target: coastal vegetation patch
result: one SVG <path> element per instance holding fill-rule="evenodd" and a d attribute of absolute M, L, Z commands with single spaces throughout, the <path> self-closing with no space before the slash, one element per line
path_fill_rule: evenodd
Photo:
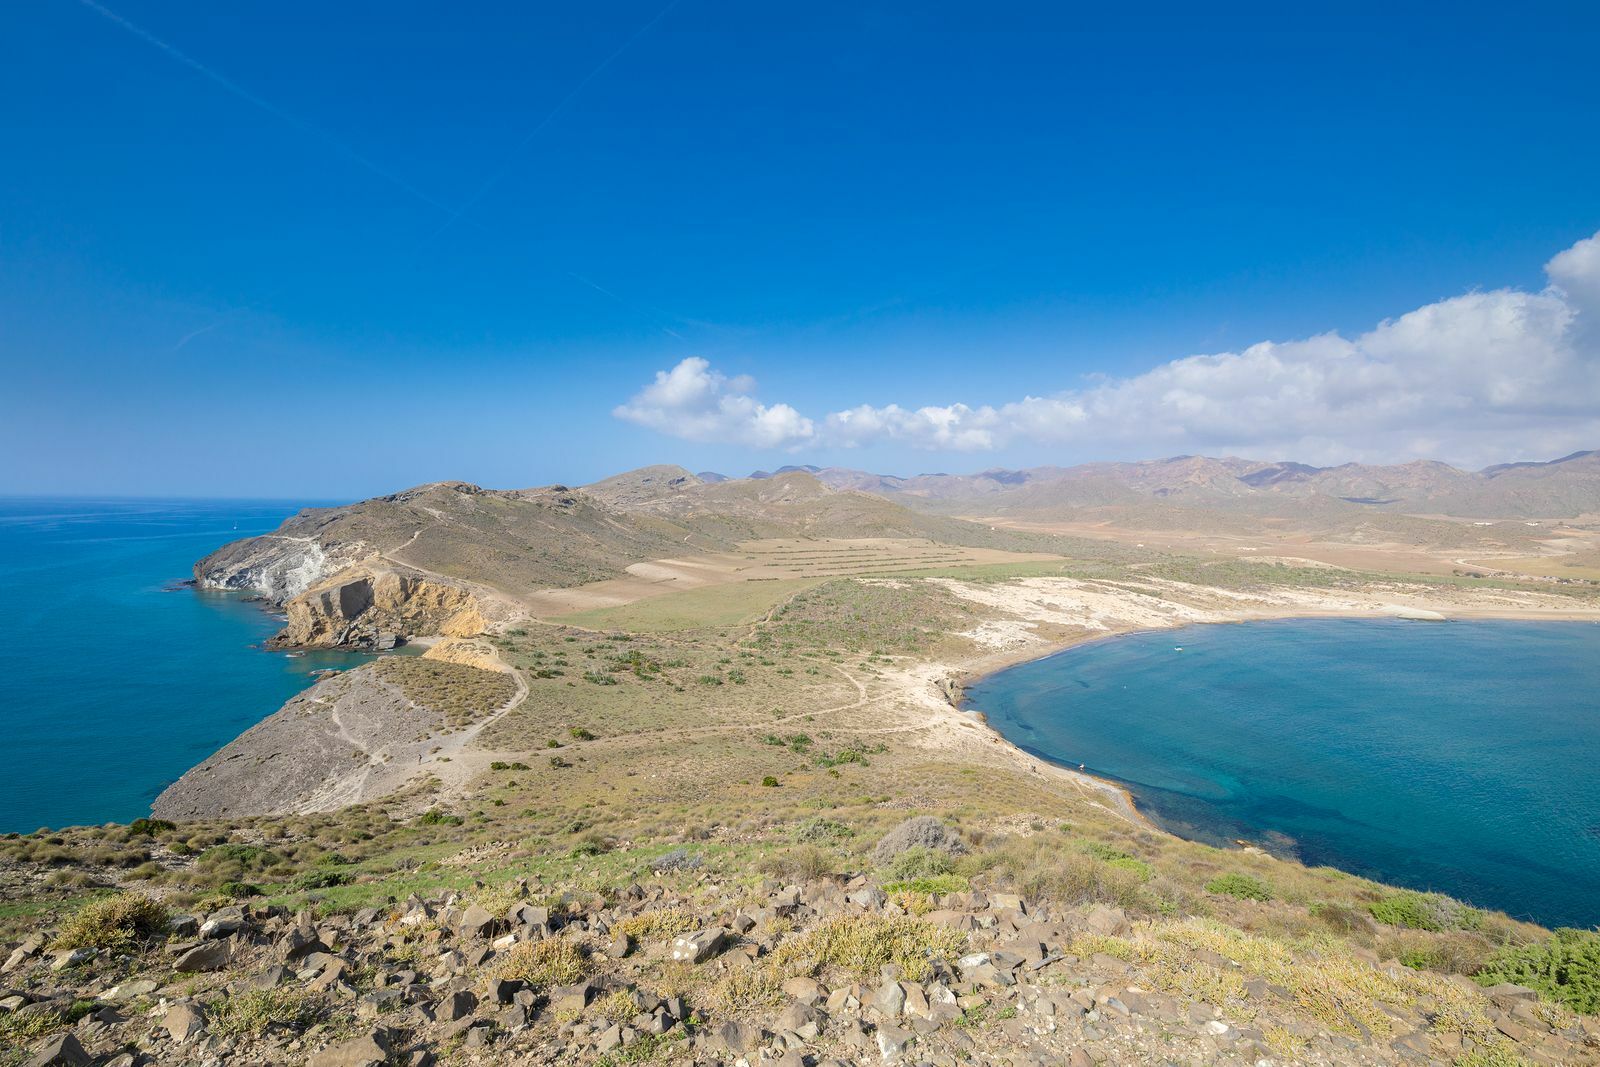
<path fill-rule="evenodd" d="M 1482 912 L 1444 894 L 1403 891 L 1387 895 L 1369 906 L 1370 913 L 1379 921 L 1388 925 L 1428 931 L 1473 930 L 1480 928 L 1483 921 Z"/>
<path fill-rule="evenodd" d="M 1482 985 L 1511 983 L 1535 989 L 1576 1011 L 1592 1014 L 1600 1012 L 1600 933 L 1566 928 L 1555 931 L 1551 937 L 1531 944 L 1506 947 L 1490 958 L 1474 977 Z"/>
<path fill-rule="evenodd" d="M 457 729 L 467 726 L 505 705 L 516 691 L 515 681 L 504 672 L 415 656 L 381 658 L 374 667 L 381 679 L 400 688 L 408 700 L 433 710 L 442 716 L 448 729 Z"/>
<path fill-rule="evenodd" d="M 1205 886 L 1207 892 L 1229 896 L 1237 899 L 1263 902 L 1273 899 L 1273 893 L 1267 884 L 1254 876 L 1240 872 L 1230 872 L 1212 879 Z"/>

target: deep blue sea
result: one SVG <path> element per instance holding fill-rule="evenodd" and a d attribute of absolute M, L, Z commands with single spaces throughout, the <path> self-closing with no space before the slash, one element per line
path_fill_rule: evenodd
<path fill-rule="evenodd" d="M 203 592 L 177 584 L 191 577 L 192 562 L 229 540 L 269 531 L 305 504 L 267 501 L 205 501 L 0 499 L 0 777 L 0 832 L 128 820 L 148 814 L 152 799 L 185 770 L 267 715 L 313 681 L 311 670 L 353 666 L 361 657 L 340 653 L 312 653 L 296 659 L 256 647 L 281 626 L 279 620 L 238 594 Z"/>
<path fill-rule="evenodd" d="M 1192 627 L 1100 641 L 1001 672 L 970 689 L 968 707 L 983 711 L 994 728 L 1031 753 L 1126 784 L 1144 813 L 1180 836 L 1219 844 L 1248 839 L 1276 852 L 1417 889 L 1434 890 L 1549 925 L 1600 925 L 1600 624 L 1490 621 L 1297 620 Z"/>

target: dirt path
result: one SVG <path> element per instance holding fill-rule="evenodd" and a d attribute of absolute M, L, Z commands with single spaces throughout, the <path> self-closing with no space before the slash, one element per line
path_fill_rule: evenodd
<path fill-rule="evenodd" d="M 403 560 L 396 558 L 397 554 L 414 545 L 423 533 L 432 526 L 419 527 L 405 543 L 395 548 L 377 553 L 380 557 L 394 563 L 420 570 L 438 577 L 443 577 L 433 572 Z"/>
<path fill-rule="evenodd" d="M 403 788 L 421 775 L 430 774 L 440 780 L 442 790 L 452 794 L 462 791 L 466 783 L 486 768 L 493 754 L 470 747 L 483 731 L 519 707 L 530 692 L 523 673 L 501 661 L 502 669 L 512 677 L 516 687 L 512 697 L 486 717 L 459 731 L 431 735 L 422 742 L 364 742 L 352 731 L 341 716 L 338 703 L 315 698 L 315 702 L 330 707 L 330 722 L 339 741 L 366 758 L 358 767 L 321 785 L 296 806 L 298 813 L 324 811 L 389 795 Z"/>
<path fill-rule="evenodd" d="M 452 795 L 464 790 L 467 783 L 488 768 L 488 764 L 499 754 L 486 749 L 469 748 L 484 731 L 518 708 L 528 697 L 530 690 L 523 672 L 507 664 L 506 668 L 512 676 L 516 686 L 516 692 L 504 705 L 487 717 L 460 731 L 447 736 L 439 751 L 425 759 L 423 765 L 429 767 L 440 780 L 442 790 Z"/>

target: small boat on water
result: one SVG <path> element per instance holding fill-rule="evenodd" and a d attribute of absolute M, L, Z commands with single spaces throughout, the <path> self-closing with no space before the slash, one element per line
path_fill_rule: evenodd
<path fill-rule="evenodd" d="M 306 654 L 302 651 L 291 651 L 285 654 L 289 658 L 301 658 Z"/>

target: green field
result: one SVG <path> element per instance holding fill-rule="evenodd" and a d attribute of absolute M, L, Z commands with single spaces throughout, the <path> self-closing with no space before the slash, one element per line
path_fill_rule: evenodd
<path fill-rule="evenodd" d="M 595 630 L 659 633 L 676 632 L 711 627 L 726 628 L 756 621 L 794 594 L 828 580 L 823 577 L 733 582 L 644 599 L 629 604 L 560 616 L 556 621 L 566 625 Z"/>

